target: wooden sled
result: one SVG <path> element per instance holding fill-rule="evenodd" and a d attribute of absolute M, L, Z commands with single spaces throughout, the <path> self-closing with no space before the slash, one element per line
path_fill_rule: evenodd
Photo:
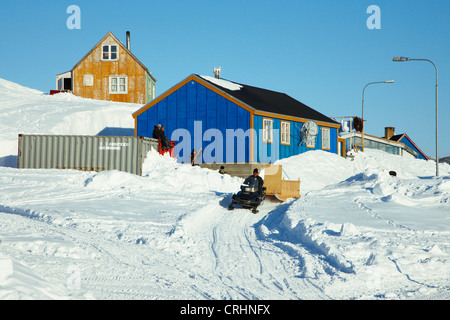
<path fill-rule="evenodd" d="M 265 192 L 266 196 L 274 196 L 277 200 L 281 201 L 285 201 L 290 198 L 300 198 L 300 179 L 296 180 L 285 180 L 282 176 L 282 165 L 266 165 L 264 169 L 265 169 L 264 178 L 264 185 L 266 188 Z"/>

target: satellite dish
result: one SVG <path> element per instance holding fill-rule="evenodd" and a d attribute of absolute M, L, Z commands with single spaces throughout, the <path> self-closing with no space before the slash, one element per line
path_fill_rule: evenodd
<path fill-rule="evenodd" d="M 318 133 L 318 126 L 315 122 L 310 120 L 310 121 L 306 122 L 301 128 L 300 132 L 301 138 L 301 142 L 299 143 L 299 147 L 304 141 L 309 146 L 315 146 L 315 139 Z"/>
<path fill-rule="evenodd" d="M 315 136 L 318 134 L 318 125 L 313 121 L 307 121 L 302 127 L 301 131 L 308 135 Z"/>

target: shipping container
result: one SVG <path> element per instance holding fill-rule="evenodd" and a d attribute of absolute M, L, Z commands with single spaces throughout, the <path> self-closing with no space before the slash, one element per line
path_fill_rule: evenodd
<path fill-rule="evenodd" d="M 18 168 L 23 169 L 73 169 L 85 171 L 91 171 L 118 170 L 138 175 L 142 175 L 142 166 L 147 154 L 151 149 L 158 150 L 158 141 L 154 139 L 142 137 L 124 136 L 86 136 L 64 135 L 37 135 L 19 134 L 18 139 Z"/>

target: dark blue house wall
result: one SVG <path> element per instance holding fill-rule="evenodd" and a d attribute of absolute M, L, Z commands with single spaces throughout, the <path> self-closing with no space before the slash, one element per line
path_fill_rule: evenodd
<path fill-rule="evenodd" d="M 305 120 L 293 117 L 278 115 L 274 118 L 268 113 L 255 110 L 214 87 L 210 87 L 207 83 L 198 82 L 194 77 L 190 77 L 180 83 L 151 103 L 147 105 L 133 115 L 136 119 L 135 135 L 140 136 L 151 137 L 155 126 L 159 124 L 165 125 L 165 133 L 168 138 L 176 142 L 175 152 L 179 162 L 190 162 L 190 154 L 193 148 L 197 151 L 202 148 L 203 152 L 200 162 L 255 162 L 272 163 L 277 160 L 297 155 L 312 150 L 322 150 L 337 154 L 338 129 L 336 125 L 318 122 L 319 130 L 314 148 L 309 148 L 303 143 L 299 145 L 301 141 L 300 132 Z M 262 141 L 263 118 L 273 119 L 273 143 L 268 143 Z M 281 144 L 281 121 L 290 122 L 290 145 Z M 330 132 L 330 150 L 324 150 L 322 144 L 322 128 L 328 128 Z"/>
<path fill-rule="evenodd" d="M 226 152 L 226 129 L 235 130 L 239 128 L 247 131 L 250 127 L 250 112 L 244 109 L 199 83 L 195 81 L 190 81 L 185 84 L 137 116 L 137 127 L 136 132 L 137 136 L 151 137 L 155 125 L 160 124 L 165 125 L 165 134 L 170 140 L 175 131 L 175 137 L 182 133 L 179 129 L 186 129 L 190 136 L 190 143 L 179 138 L 177 146 L 183 150 L 175 150 L 179 153 L 178 158 L 184 163 L 194 147 L 198 150 L 200 146 L 205 152 L 203 156 L 208 163 L 211 159 L 217 162 L 225 162 Z M 249 139 L 246 139 L 244 162 L 249 162 Z M 234 162 L 242 159 L 242 157 L 238 159 L 237 144 L 234 143 Z M 216 140 L 218 134 L 222 136 L 222 141 Z M 190 150 L 181 147 L 190 145 Z M 223 157 L 219 157 L 221 149 Z"/>

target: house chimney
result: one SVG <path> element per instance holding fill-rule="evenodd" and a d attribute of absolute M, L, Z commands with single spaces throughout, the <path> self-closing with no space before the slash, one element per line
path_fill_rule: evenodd
<path fill-rule="evenodd" d="M 131 50 L 130 43 L 130 31 L 127 31 L 126 34 L 126 48 L 129 50 Z"/>
<path fill-rule="evenodd" d="M 395 127 L 385 127 L 385 137 L 386 139 L 390 139 L 391 137 L 395 135 Z"/>
<path fill-rule="evenodd" d="M 217 80 L 218 79 L 220 78 L 221 68 L 221 67 L 216 68 L 215 66 L 213 69 L 214 76 Z"/>

